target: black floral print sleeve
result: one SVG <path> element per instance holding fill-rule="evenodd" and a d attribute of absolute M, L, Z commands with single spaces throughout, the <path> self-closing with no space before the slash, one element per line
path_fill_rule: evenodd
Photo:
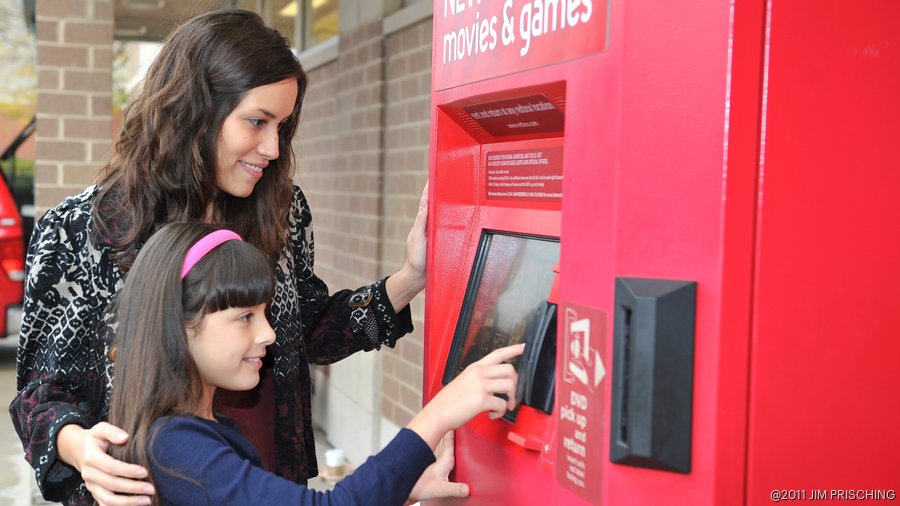
<path fill-rule="evenodd" d="M 276 453 L 278 474 L 301 482 L 318 474 L 311 417 L 311 381 L 308 364 L 329 364 L 358 351 L 378 349 L 383 345 L 394 346 L 397 339 L 413 329 L 408 306 L 397 315 L 387 297 L 383 280 L 354 290 L 341 290 L 329 296 L 326 284 L 313 273 L 314 256 L 311 214 L 305 197 L 299 188 L 295 187 L 289 226 L 291 243 L 276 261 L 276 295 L 270 307 L 276 338 L 273 349 L 276 390 Z"/>
<path fill-rule="evenodd" d="M 108 402 L 111 368 L 108 358 L 108 323 L 106 319 L 106 307 L 122 277 L 114 263 L 106 260 L 103 252 L 90 244 L 91 203 L 97 188 L 91 187 L 81 194 L 66 200 L 39 220 L 29 247 L 26 262 L 27 275 L 22 323 L 17 359 L 17 395 L 9 407 L 14 426 L 22 441 L 26 458 L 35 470 L 37 481 L 46 499 L 57 501 L 68 499 L 68 504 L 89 504 L 87 492 L 77 470 L 57 459 L 56 435 L 64 425 L 72 423 L 88 428 L 105 418 Z"/>
<path fill-rule="evenodd" d="M 409 307 L 404 308 L 399 315 L 395 312 L 385 290 L 385 278 L 374 283 L 354 290 L 339 290 L 329 297 L 327 285 L 313 273 L 314 254 L 311 215 L 306 200 L 299 188 L 295 188 L 294 207 L 291 222 L 298 227 L 292 230 L 293 248 L 304 261 L 295 264 L 295 278 L 300 296 L 305 345 L 309 362 L 316 364 L 330 364 L 360 350 L 380 349 L 383 344 L 393 348 L 398 338 L 412 330 Z"/>

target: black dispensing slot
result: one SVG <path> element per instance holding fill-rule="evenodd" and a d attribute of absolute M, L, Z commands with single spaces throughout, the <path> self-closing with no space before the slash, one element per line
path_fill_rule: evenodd
<path fill-rule="evenodd" d="M 536 310 L 526 330 L 526 347 L 523 355 L 520 360 L 516 396 L 516 401 L 542 411 L 548 414 L 552 413 L 554 398 L 555 382 L 557 305 L 549 302 L 541 302 Z"/>
<path fill-rule="evenodd" d="M 615 293 L 611 438 L 610 461 L 620 464 L 687 473 L 691 467 L 691 428 L 696 290 L 696 282 L 635 278 L 617 278 Z"/>

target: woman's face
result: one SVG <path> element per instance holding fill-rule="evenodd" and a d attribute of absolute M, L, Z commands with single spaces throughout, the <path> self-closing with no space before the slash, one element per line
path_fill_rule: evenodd
<path fill-rule="evenodd" d="M 247 93 L 234 110 L 224 121 L 218 143 L 217 187 L 222 191 L 236 197 L 248 197 L 263 174 L 270 161 L 279 158 L 279 126 L 291 116 L 297 96 L 298 88 L 296 79 L 289 78 L 279 82 L 254 88 Z"/>

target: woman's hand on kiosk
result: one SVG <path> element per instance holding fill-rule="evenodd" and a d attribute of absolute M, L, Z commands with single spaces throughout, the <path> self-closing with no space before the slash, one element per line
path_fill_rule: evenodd
<path fill-rule="evenodd" d="M 116 460 L 106 453 L 111 444 L 120 445 L 127 441 L 128 435 L 121 429 L 103 421 L 89 429 L 73 424 L 67 425 L 61 429 L 57 436 L 60 459 L 76 468 L 96 501 L 102 506 L 149 505 L 154 489 L 151 483 L 141 480 L 148 477 L 148 471 L 140 466 Z"/>
<path fill-rule="evenodd" d="M 433 450 L 446 432 L 464 425 L 469 420 L 484 411 L 488 412 L 491 419 L 501 418 L 508 410 L 515 409 L 515 396 L 517 376 L 515 369 L 507 361 L 523 353 L 525 344 L 519 344 L 495 350 L 480 360 L 471 364 L 437 394 L 406 427 L 418 433 Z M 505 399 L 496 394 L 506 395 Z"/>
<path fill-rule="evenodd" d="M 436 462 L 426 469 L 412 490 L 407 504 L 412 504 L 420 501 L 443 498 L 458 498 L 469 497 L 469 488 L 467 484 L 449 481 L 449 475 L 455 466 L 454 447 L 454 431 L 449 431 L 443 437 L 436 450 Z"/>
<path fill-rule="evenodd" d="M 385 288 L 396 312 L 400 311 L 417 295 L 424 289 L 426 280 L 425 276 L 426 264 L 426 230 L 428 211 L 428 185 L 426 181 L 420 201 L 415 221 L 408 235 L 406 250 L 407 257 L 404 265 L 399 271 L 388 278 Z"/>

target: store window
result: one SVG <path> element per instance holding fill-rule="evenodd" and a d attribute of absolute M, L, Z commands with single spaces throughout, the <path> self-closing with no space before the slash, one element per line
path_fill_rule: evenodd
<path fill-rule="evenodd" d="M 301 50 L 310 48 L 327 40 L 337 35 L 339 31 L 339 0 L 262 0 L 260 8 L 261 13 L 268 23 L 276 28 L 290 40 L 292 46 Z M 254 0 L 244 0 L 244 3 L 251 2 Z"/>
<path fill-rule="evenodd" d="M 296 0 L 262 0 L 260 7 L 260 13 L 267 23 L 275 28 L 288 39 L 292 47 L 297 47 L 297 13 Z M 243 1 L 248 4 L 247 0 Z"/>
<path fill-rule="evenodd" d="M 303 49 L 309 48 L 321 43 L 339 34 L 339 0 L 301 0 L 304 7 L 303 18 L 304 22 L 303 31 Z"/>

